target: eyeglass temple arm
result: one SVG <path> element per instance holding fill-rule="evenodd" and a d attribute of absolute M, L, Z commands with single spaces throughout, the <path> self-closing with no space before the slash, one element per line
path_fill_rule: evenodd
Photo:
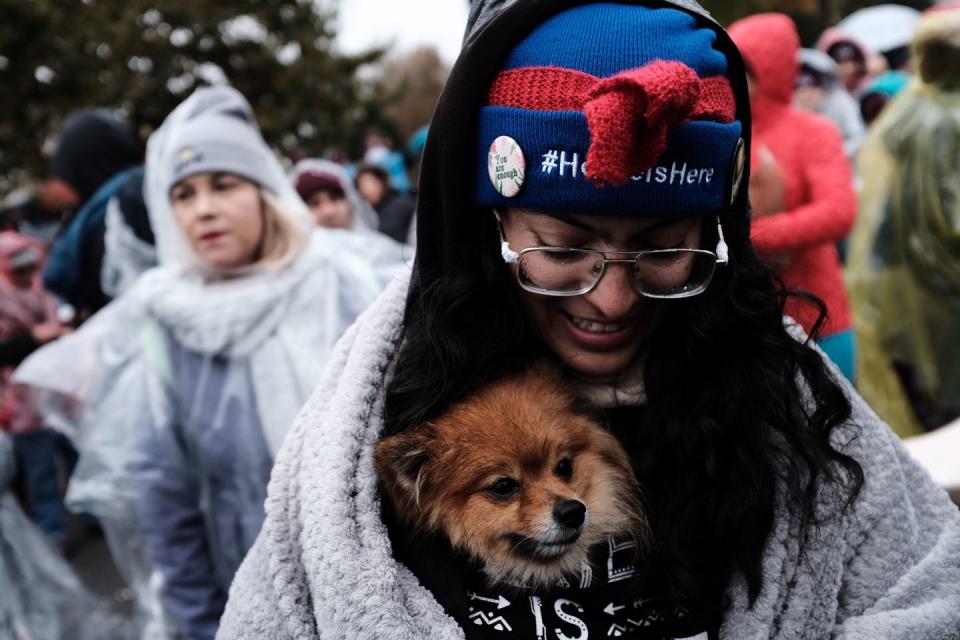
<path fill-rule="evenodd" d="M 729 249 L 724 237 L 722 226 L 719 217 L 717 219 L 718 241 L 715 252 L 717 256 L 717 263 L 723 265 L 729 264 Z"/>
<path fill-rule="evenodd" d="M 520 254 L 512 250 L 504 236 L 501 217 L 499 211 L 494 210 L 494 215 L 496 219 L 497 223 L 501 246 L 501 256 L 505 263 L 509 264 L 513 264 L 519 261 Z"/>
<path fill-rule="evenodd" d="M 501 254 L 503 259 L 505 263 L 512 264 L 517 263 L 519 259 L 520 255 L 512 250 L 509 246 L 506 240 L 501 240 Z"/>

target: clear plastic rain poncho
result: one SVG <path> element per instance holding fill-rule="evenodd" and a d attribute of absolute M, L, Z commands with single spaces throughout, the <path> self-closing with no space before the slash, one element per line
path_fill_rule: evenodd
<path fill-rule="evenodd" d="M 11 439 L 0 431 L 0 638 L 7 640 L 128 640 L 133 632 L 129 624 L 111 612 L 107 605 L 87 590 L 67 562 L 52 548 L 42 532 L 29 521 L 21 509 L 10 489 L 14 473 L 14 459 Z"/>
<path fill-rule="evenodd" d="M 306 159 L 297 163 L 290 172 L 291 183 L 295 185 L 299 176 L 307 171 L 333 176 L 339 183 L 352 213 L 350 229 L 323 229 L 318 235 L 326 253 L 337 258 L 346 269 L 358 273 L 371 273 L 384 283 L 396 276 L 402 262 L 412 266 L 415 248 L 408 244 L 401 244 L 377 230 L 379 220 L 376 211 L 358 192 L 344 167 L 331 161 L 320 159 Z"/>
<path fill-rule="evenodd" d="M 131 209 L 129 215 L 138 218 L 143 215 L 142 191 L 143 171 L 132 172 L 127 184 L 122 185 L 115 196 L 109 200 L 106 207 L 103 262 L 101 268 L 101 289 L 111 298 L 118 297 L 131 288 L 143 273 L 157 265 L 157 252 L 154 246 L 138 236 L 127 220 L 125 215 L 127 206 Z M 139 185 L 139 198 L 132 192 Z"/>
<path fill-rule="evenodd" d="M 914 42 L 919 77 L 890 104 L 875 125 L 859 156 L 863 187 L 859 219 L 850 240 L 848 276 L 861 354 L 861 394 L 903 436 L 919 431 L 917 417 L 926 429 L 935 428 L 960 415 L 960 163 L 960 67 L 954 61 L 960 53 L 960 11 L 935 13 L 920 22 Z M 919 403 L 920 415 L 913 413 L 901 383 L 905 374 Z"/>
<path fill-rule="evenodd" d="M 294 417 L 318 381 L 334 343 L 392 276 L 404 268 L 398 244 L 391 268 L 375 269 L 369 260 L 354 260 L 324 229 L 313 231 L 312 219 L 275 157 L 256 132 L 249 105 L 239 93 L 226 87 L 200 89 L 174 111 L 148 142 L 145 191 L 161 266 L 144 274 L 132 290 L 97 314 L 75 334 L 29 358 L 17 373 L 17 381 L 30 386 L 38 402 L 50 411 L 52 422 L 74 438 L 81 456 L 67 495 L 70 508 L 95 514 L 104 522 L 116 560 L 147 610 L 153 606 L 157 571 L 162 576 L 165 608 L 185 636 L 206 637 L 214 630 L 232 576 L 259 531 L 272 459 Z M 168 194 L 175 156 L 185 144 L 202 151 L 206 135 L 225 129 L 231 142 L 246 141 L 247 152 L 259 153 L 257 182 L 269 195 L 267 202 L 302 234 L 304 248 L 286 266 L 257 265 L 229 273 L 211 273 L 189 247 L 174 218 Z M 151 614 L 150 623 L 163 621 Z"/>

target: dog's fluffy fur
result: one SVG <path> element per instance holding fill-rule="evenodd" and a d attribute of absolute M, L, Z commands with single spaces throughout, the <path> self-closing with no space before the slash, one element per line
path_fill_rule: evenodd
<path fill-rule="evenodd" d="M 444 533 L 454 547 L 481 561 L 492 582 L 545 588 L 556 584 L 563 575 L 578 572 L 587 558 L 588 548 L 614 534 L 633 534 L 643 543 L 646 528 L 637 485 L 628 458 L 616 439 L 585 414 L 575 411 L 573 398 L 556 373 L 540 366 L 483 388 L 436 419 L 411 431 L 383 439 L 375 449 L 375 461 L 380 478 L 401 519 L 423 531 Z"/>

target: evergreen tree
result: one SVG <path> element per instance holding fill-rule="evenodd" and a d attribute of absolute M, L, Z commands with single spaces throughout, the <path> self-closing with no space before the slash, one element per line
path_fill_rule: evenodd
<path fill-rule="evenodd" d="M 284 153 L 318 154 L 328 148 L 344 148 L 367 123 L 381 121 L 390 98 L 372 74 L 356 73 L 365 65 L 377 63 L 384 52 L 377 50 L 351 57 L 333 52 L 335 10 L 320 7 L 315 0 L 189 0 L 0 0 L 0 82 L 5 94 L 0 103 L 0 180 L 19 170 L 37 178 L 46 175 L 48 160 L 41 151 L 70 109 L 92 106 L 115 108 L 124 113 L 144 138 L 198 85 L 228 81 L 250 99 L 266 140 Z"/>

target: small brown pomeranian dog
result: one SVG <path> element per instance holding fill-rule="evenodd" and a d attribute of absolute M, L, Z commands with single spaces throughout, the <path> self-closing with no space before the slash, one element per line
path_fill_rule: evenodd
<path fill-rule="evenodd" d="M 634 534 L 641 548 L 647 530 L 639 490 L 628 457 L 617 440 L 592 419 L 574 409 L 573 397 L 556 373 L 544 365 L 491 384 L 454 405 L 442 416 L 411 431 L 386 438 L 375 447 L 375 462 L 380 478 L 401 519 L 423 531 L 444 533 L 454 547 L 481 561 L 491 582 L 546 589 L 557 584 L 563 576 L 579 572 L 588 557 L 588 548 L 612 535 Z"/>

